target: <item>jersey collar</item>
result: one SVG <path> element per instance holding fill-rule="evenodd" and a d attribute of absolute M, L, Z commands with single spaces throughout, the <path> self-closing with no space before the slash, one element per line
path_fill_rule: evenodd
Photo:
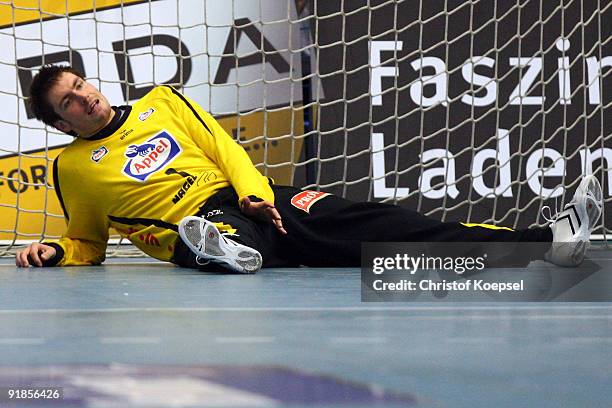
<path fill-rule="evenodd" d="M 112 106 L 112 109 L 116 112 L 111 122 L 95 134 L 86 140 L 98 140 L 106 138 L 114 133 L 124 124 L 128 117 L 131 111 L 132 107 L 129 105 L 125 105 L 121 106 Z"/>

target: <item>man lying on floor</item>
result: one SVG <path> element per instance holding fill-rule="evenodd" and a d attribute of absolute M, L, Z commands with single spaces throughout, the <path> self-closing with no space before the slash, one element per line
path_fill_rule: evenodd
<path fill-rule="evenodd" d="M 245 151 L 221 127 L 215 119 L 190 99 L 168 86 L 157 87 L 131 106 L 111 106 L 106 98 L 79 73 L 70 67 L 49 65 L 42 68 L 32 82 L 29 103 L 38 120 L 76 138 L 56 159 L 53 166 L 54 186 L 68 224 L 66 234 L 56 242 L 33 243 L 15 256 L 19 267 L 38 266 L 98 265 L 104 261 L 109 228 L 114 228 L 149 256 L 185 267 L 253 274 L 262 267 L 281 266 L 360 266 L 361 242 L 538 242 L 553 243 L 540 253 L 532 256 L 565 266 L 575 266 L 582 262 L 590 235 L 602 212 L 602 190 L 596 178 L 588 175 L 580 183 L 571 202 L 554 219 L 549 226 L 517 230 L 490 226 L 437 221 L 405 208 L 380 203 L 354 202 L 328 193 L 275 185 L 255 168 Z"/>

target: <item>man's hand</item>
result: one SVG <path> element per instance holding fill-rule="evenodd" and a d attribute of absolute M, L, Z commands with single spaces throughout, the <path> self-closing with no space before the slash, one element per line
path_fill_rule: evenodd
<path fill-rule="evenodd" d="M 48 245 L 37 243 L 31 243 L 28 247 L 21 251 L 16 254 L 16 265 L 19 267 L 28 267 L 31 265 L 39 267 L 43 267 L 43 262 L 54 257 L 56 254 L 56 249 L 53 247 Z"/>
<path fill-rule="evenodd" d="M 243 213 L 251 217 L 264 221 L 269 221 L 273 223 L 279 232 L 283 235 L 287 233 L 282 224 L 282 219 L 279 213 L 273 204 L 267 201 L 252 202 L 248 197 L 244 197 L 240 204 L 240 208 Z"/>

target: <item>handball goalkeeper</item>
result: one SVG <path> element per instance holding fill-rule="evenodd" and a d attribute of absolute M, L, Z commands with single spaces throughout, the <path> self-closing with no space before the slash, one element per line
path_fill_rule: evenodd
<path fill-rule="evenodd" d="M 53 162 L 53 184 L 68 224 L 65 236 L 54 242 L 33 243 L 16 255 L 16 266 L 39 266 L 97 265 L 104 262 L 109 231 L 112 227 L 148 255 L 183 267 L 253 274 L 262 267 L 307 265 L 317 267 L 360 266 L 361 242 L 545 242 L 546 250 L 531 256 L 565 266 L 575 266 L 582 262 L 590 235 L 602 212 L 602 190 L 595 176 L 586 176 L 577 188 L 573 200 L 544 227 L 517 230 L 489 225 L 439 221 L 402 207 L 379 203 L 355 202 L 327 193 L 276 185 L 256 169 L 243 148 L 234 141 L 213 118 L 197 104 L 170 86 L 158 86 L 132 105 L 112 106 L 102 93 L 84 79 L 82 74 L 67 66 L 46 65 L 35 76 L 30 89 L 29 104 L 37 119 L 76 138 Z"/>

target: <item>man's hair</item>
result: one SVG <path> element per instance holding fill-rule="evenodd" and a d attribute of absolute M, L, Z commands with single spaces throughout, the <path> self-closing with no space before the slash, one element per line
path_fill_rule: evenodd
<path fill-rule="evenodd" d="M 66 72 L 71 73 L 83 79 L 84 75 L 78 71 L 69 66 L 45 65 L 40 70 L 31 83 L 29 90 L 30 95 L 28 99 L 28 103 L 32 111 L 37 119 L 48 125 L 53 126 L 55 122 L 62 119 L 54 110 L 47 97 L 49 91 L 58 81 L 61 74 Z"/>

